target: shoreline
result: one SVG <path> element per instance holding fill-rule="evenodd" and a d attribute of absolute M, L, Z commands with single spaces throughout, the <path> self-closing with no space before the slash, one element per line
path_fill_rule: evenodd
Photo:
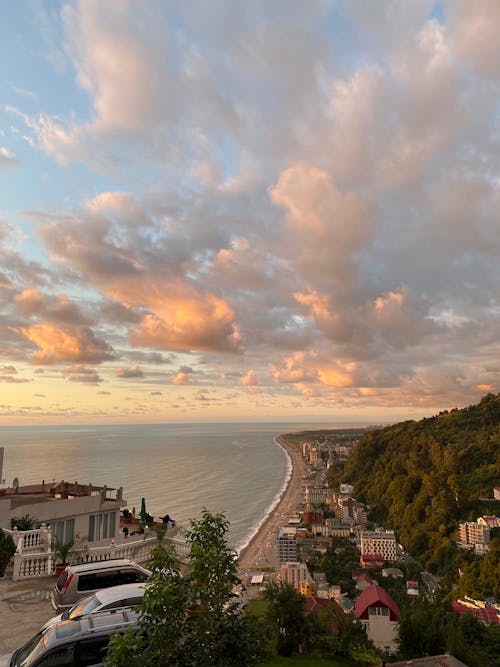
<path fill-rule="evenodd" d="M 240 574 L 255 570 L 260 570 L 264 568 L 277 568 L 277 556 L 276 533 L 286 522 L 286 518 L 289 514 L 297 512 L 304 498 L 302 489 L 303 483 L 302 477 L 306 470 L 306 466 L 298 449 L 286 441 L 282 434 L 273 438 L 275 444 L 281 447 L 287 455 L 290 463 L 290 473 L 286 482 L 276 503 L 261 523 L 246 545 L 239 552 L 237 561 Z"/>

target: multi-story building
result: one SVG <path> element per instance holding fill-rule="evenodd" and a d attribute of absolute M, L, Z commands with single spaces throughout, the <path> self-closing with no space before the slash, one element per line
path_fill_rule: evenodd
<path fill-rule="evenodd" d="M 317 505 L 325 503 L 326 501 L 328 491 L 328 487 L 307 487 L 305 494 L 305 502 Z"/>
<path fill-rule="evenodd" d="M 278 563 L 280 564 L 291 562 L 295 562 L 298 560 L 297 553 L 297 543 L 296 528 L 288 527 L 280 528 L 277 539 L 278 555 Z"/>
<path fill-rule="evenodd" d="M 281 564 L 278 577 L 281 582 L 285 582 L 291 585 L 302 593 L 311 595 L 314 591 L 314 584 L 313 579 L 306 564 L 301 562 L 287 562 Z"/>
<path fill-rule="evenodd" d="M 384 561 L 391 562 L 397 560 L 396 541 L 394 531 L 362 531 L 361 534 L 360 547 L 361 555 L 381 555 Z"/>
<path fill-rule="evenodd" d="M 464 522 L 459 524 L 459 541 L 463 546 L 472 545 L 485 545 L 489 543 L 490 539 L 490 529 L 488 525 L 476 522 Z"/>

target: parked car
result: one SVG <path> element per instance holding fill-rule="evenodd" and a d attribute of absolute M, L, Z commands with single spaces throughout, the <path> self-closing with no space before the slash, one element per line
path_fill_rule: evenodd
<path fill-rule="evenodd" d="M 14 652 L 0 656 L 0 667 L 51 667 L 56 665 L 60 667 L 102 667 L 110 636 L 116 633 L 123 633 L 129 627 L 138 628 L 138 614 L 133 610 L 117 610 L 103 612 L 82 617 L 78 620 L 69 620 L 61 621 L 40 631 L 25 644 Z"/>
<path fill-rule="evenodd" d="M 81 599 L 96 591 L 114 586 L 133 583 L 143 583 L 151 576 L 151 572 L 129 559 L 112 559 L 104 561 L 73 565 L 69 565 L 59 577 L 51 593 L 51 603 L 54 610 L 60 612 L 70 608 Z"/>
<path fill-rule="evenodd" d="M 70 608 L 48 620 L 41 629 L 46 628 L 62 620 L 76 620 L 85 615 L 124 608 L 134 608 L 142 603 L 145 590 L 145 583 L 133 583 L 131 584 L 125 584 L 103 589 L 81 599 L 74 605 Z"/>

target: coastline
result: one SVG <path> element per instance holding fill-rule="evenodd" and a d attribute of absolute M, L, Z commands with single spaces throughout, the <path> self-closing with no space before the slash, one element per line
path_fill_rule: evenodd
<path fill-rule="evenodd" d="M 241 574 L 265 568 L 277 568 L 277 557 L 276 534 L 280 527 L 286 523 L 286 517 L 290 514 L 296 512 L 303 501 L 303 482 L 302 477 L 306 470 L 305 465 L 299 450 L 287 442 L 282 434 L 273 438 L 274 442 L 286 452 L 290 465 L 290 472 L 278 500 L 259 526 L 248 542 L 240 551 L 238 557 L 238 566 Z"/>

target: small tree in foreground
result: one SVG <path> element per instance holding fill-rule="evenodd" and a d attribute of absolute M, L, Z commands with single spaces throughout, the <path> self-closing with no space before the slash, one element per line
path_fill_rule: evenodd
<path fill-rule="evenodd" d="M 203 667 L 210 665 L 222 667 L 251 666 L 259 663 L 263 653 L 263 638 L 256 618 L 243 615 L 232 593 L 233 585 L 238 582 L 236 567 L 236 555 L 227 545 L 228 522 L 223 515 L 210 513 L 203 508 L 201 519 L 192 521 L 187 537 L 191 550 L 189 561 L 189 572 L 185 577 L 181 573 L 180 563 L 171 548 L 162 546 L 163 532 L 159 533 L 159 542 L 153 554 L 152 575 L 147 584 L 143 603 L 140 609 L 139 631 L 128 630 L 123 636 L 117 635 L 111 639 L 105 664 L 109 667 L 164 667 Z"/>

